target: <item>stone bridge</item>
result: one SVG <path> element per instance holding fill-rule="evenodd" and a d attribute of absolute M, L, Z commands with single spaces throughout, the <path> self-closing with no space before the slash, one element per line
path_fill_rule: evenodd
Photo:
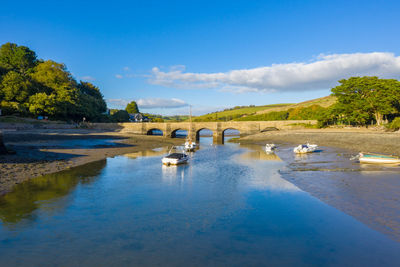
<path fill-rule="evenodd" d="M 274 129 L 290 129 L 298 127 L 298 124 L 316 124 L 318 121 L 308 120 L 288 120 L 286 121 L 240 121 L 218 122 L 194 122 L 191 124 L 188 122 L 171 122 L 159 123 L 155 122 L 145 123 L 130 123 L 108 124 L 92 124 L 93 128 L 100 128 L 104 129 L 108 127 L 114 127 L 119 128 L 121 132 L 123 132 L 141 135 L 152 135 L 154 130 L 158 130 L 162 131 L 162 135 L 167 138 L 172 138 L 176 137 L 176 132 L 179 130 L 185 130 L 191 132 L 191 136 L 192 140 L 199 140 L 201 130 L 206 129 L 213 131 L 213 142 L 220 144 L 224 142 L 224 134 L 227 129 L 235 129 L 239 131 L 241 136 L 253 134 Z M 192 126 L 191 131 L 189 131 L 191 126 Z"/>

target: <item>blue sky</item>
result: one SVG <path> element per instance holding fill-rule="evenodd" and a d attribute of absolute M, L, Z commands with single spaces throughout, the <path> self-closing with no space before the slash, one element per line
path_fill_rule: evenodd
<path fill-rule="evenodd" d="M 2 3 L 0 13 L 0 43 L 12 42 L 27 46 L 36 51 L 39 57 L 65 63 L 75 78 L 90 81 L 100 88 L 110 107 L 123 107 L 129 100 L 137 100 L 142 111 L 163 114 L 188 114 L 188 104 L 192 105 L 195 115 L 237 105 L 261 105 L 275 103 L 298 102 L 328 95 L 331 88 L 337 84 L 337 80 L 355 75 L 376 75 L 387 78 L 400 78 L 400 50 L 399 19 L 400 5 L 398 1 L 227 1 L 118 1 L 23 1 Z"/>

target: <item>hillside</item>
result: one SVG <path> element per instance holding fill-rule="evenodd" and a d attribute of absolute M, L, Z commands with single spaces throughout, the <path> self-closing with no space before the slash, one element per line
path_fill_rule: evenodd
<path fill-rule="evenodd" d="M 223 111 L 215 112 L 196 117 L 192 120 L 195 121 L 208 121 L 223 120 L 223 121 L 227 120 L 231 120 L 236 118 L 241 117 L 244 115 L 256 114 L 257 112 L 264 111 L 277 108 L 285 108 L 285 107 L 293 105 L 294 104 L 288 104 L 284 103 L 282 104 L 276 104 L 260 106 L 250 106 L 227 109 Z"/>
<path fill-rule="evenodd" d="M 252 115 L 258 115 L 267 113 L 272 112 L 277 112 L 284 111 L 288 110 L 292 108 L 304 108 L 309 107 L 313 105 L 318 105 L 325 108 L 330 106 L 336 102 L 336 97 L 331 96 L 324 97 L 293 104 L 286 103 L 280 104 L 276 104 L 260 106 L 250 106 L 240 107 L 229 109 L 223 111 L 215 112 L 207 114 L 193 118 L 193 121 L 224 121 L 237 120 L 244 117 Z"/>
<path fill-rule="evenodd" d="M 274 112 L 284 111 L 293 108 L 299 108 L 299 107 L 303 108 L 308 107 L 314 105 L 318 105 L 325 108 L 330 106 L 334 104 L 336 102 L 336 98 L 333 96 L 328 96 L 320 98 L 319 98 L 302 102 L 296 104 L 292 104 L 288 106 L 271 108 L 269 109 L 257 111 L 256 114 L 262 114 L 271 112 L 276 111 Z"/>

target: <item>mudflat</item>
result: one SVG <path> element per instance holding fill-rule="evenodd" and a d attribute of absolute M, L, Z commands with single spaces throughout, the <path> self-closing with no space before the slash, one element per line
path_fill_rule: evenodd
<path fill-rule="evenodd" d="M 35 130 L 3 131 L 3 138 L 7 148 L 16 153 L 5 155 L 0 155 L 0 195 L 4 194 L 10 191 L 14 185 L 29 179 L 47 174 L 53 173 L 91 162 L 104 159 L 108 157 L 150 149 L 162 146 L 170 146 L 176 144 L 182 143 L 182 140 L 172 139 L 167 139 L 157 136 L 136 136 L 125 133 L 76 129 L 63 129 L 45 130 L 37 129 Z"/>
<path fill-rule="evenodd" d="M 391 133 L 385 132 L 351 129 L 323 129 L 321 130 L 300 130 L 267 132 L 241 138 L 235 141 L 241 144 L 250 144 L 263 146 L 267 143 L 275 143 L 279 145 L 277 153 L 287 164 L 287 169 L 281 172 L 282 177 L 324 202 L 346 213 L 374 229 L 386 234 L 396 241 L 400 241 L 400 166 L 389 166 L 369 164 L 361 164 L 356 160 L 350 159 L 361 151 L 400 155 L 400 132 Z M 321 147 L 319 152 L 301 156 L 294 155 L 293 147 L 305 142 L 316 143 Z"/>

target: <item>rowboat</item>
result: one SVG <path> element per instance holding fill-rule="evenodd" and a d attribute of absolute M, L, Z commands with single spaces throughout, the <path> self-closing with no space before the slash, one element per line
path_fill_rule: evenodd
<path fill-rule="evenodd" d="M 359 152 L 359 159 L 360 163 L 369 163 L 388 164 L 400 164 L 400 158 L 395 156 L 378 154 L 369 153 L 365 153 L 361 152 L 360 154 Z"/>

